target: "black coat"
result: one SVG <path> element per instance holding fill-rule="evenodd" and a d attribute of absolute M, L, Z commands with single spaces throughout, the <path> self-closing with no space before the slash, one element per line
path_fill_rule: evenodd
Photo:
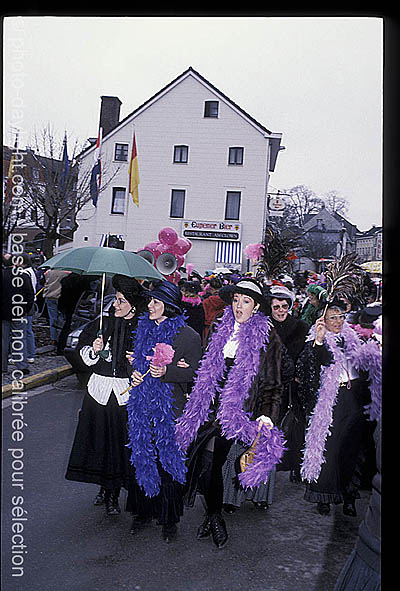
<path fill-rule="evenodd" d="M 2 320 L 10 321 L 19 319 L 27 315 L 32 308 L 34 303 L 34 293 L 31 280 L 29 276 L 22 267 L 4 267 L 2 273 Z"/>
<path fill-rule="evenodd" d="M 294 363 L 296 363 L 298 357 L 304 346 L 306 336 L 309 330 L 309 326 L 304 320 L 298 319 L 288 315 L 286 319 L 282 322 L 277 321 L 271 317 L 272 322 Z"/>
<path fill-rule="evenodd" d="M 201 339 L 199 334 L 195 330 L 189 326 L 183 326 L 173 339 L 172 345 L 175 351 L 172 362 L 167 367 L 165 375 L 160 378 L 162 382 L 170 383 L 174 383 L 174 392 L 176 415 L 179 416 L 182 412 L 187 400 L 187 396 L 191 389 L 195 373 L 198 368 L 202 353 Z M 183 358 L 190 367 L 186 368 L 177 367 L 177 362 Z"/>

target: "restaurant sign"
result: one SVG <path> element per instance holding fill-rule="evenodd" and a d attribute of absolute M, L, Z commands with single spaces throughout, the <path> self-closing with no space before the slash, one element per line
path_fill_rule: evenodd
<path fill-rule="evenodd" d="M 241 223 L 225 221 L 212 221 L 190 220 L 183 220 L 181 233 L 183 237 L 190 239 L 219 240 L 223 240 L 240 241 L 241 237 Z"/>

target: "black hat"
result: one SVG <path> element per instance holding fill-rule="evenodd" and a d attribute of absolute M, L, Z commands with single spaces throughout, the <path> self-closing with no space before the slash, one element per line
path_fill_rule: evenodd
<path fill-rule="evenodd" d="M 126 276 L 125 275 L 115 274 L 112 278 L 112 284 L 115 290 L 123 294 L 130 304 L 137 307 L 140 303 L 144 304 L 145 291 L 140 284 L 135 278 Z"/>
<path fill-rule="evenodd" d="M 233 294 L 238 293 L 246 295 L 252 298 L 256 303 L 260 304 L 260 309 L 263 313 L 267 313 L 268 307 L 268 303 L 263 294 L 262 286 L 255 280 L 251 278 L 240 279 L 236 284 L 223 287 L 219 290 L 219 296 L 227 303 L 232 304 Z"/>
<path fill-rule="evenodd" d="M 180 290 L 178 286 L 171 282 L 167 280 L 163 280 L 156 284 L 155 285 L 152 290 L 147 291 L 146 295 L 150 298 L 153 298 L 161 301 L 164 303 L 169 305 L 179 313 L 182 313 L 180 306 L 182 299 L 182 295 Z"/>
<path fill-rule="evenodd" d="M 198 294 L 201 289 L 201 284 L 197 281 L 183 281 L 180 288 L 187 292 L 193 294 L 193 295 Z"/>

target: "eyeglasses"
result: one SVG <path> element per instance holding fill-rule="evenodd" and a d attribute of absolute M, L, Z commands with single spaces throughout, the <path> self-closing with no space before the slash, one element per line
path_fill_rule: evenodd
<path fill-rule="evenodd" d="M 345 318 L 345 314 L 341 314 L 337 315 L 333 315 L 329 317 L 329 320 L 335 321 L 339 319 L 340 320 L 341 320 Z"/>
<path fill-rule="evenodd" d="M 277 311 L 281 309 L 282 310 L 287 310 L 289 309 L 289 305 L 286 303 L 280 305 L 278 304 L 272 305 L 272 310 Z"/>

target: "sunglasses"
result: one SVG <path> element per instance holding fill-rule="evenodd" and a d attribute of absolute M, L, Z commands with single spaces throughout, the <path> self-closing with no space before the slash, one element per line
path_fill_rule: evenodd
<path fill-rule="evenodd" d="M 277 311 L 281 309 L 283 310 L 287 310 L 289 309 L 289 305 L 286 303 L 280 305 L 278 304 L 272 305 L 272 310 Z"/>

